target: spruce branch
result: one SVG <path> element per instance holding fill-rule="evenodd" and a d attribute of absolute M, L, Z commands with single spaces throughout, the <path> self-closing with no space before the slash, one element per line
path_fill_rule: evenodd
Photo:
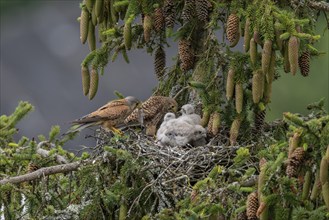
<path fill-rule="evenodd" d="M 47 176 L 60 173 L 64 173 L 72 171 L 76 171 L 81 165 L 91 162 L 89 161 L 78 161 L 74 162 L 62 165 L 58 165 L 47 167 L 45 167 L 30 173 L 18 176 L 11 177 L 0 180 L 0 185 L 3 185 L 8 183 L 15 184 L 16 184 L 33 180 L 37 179 L 44 176 Z"/>
<path fill-rule="evenodd" d="M 43 157 L 49 157 L 50 155 L 50 151 L 40 148 L 45 145 L 50 144 L 53 149 L 55 146 L 54 144 L 50 143 L 47 141 L 43 141 L 41 142 L 37 145 L 37 148 L 36 153 Z M 62 164 L 67 164 L 68 162 L 63 156 L 56 154 L 54 155 L 57 163 Z"/>

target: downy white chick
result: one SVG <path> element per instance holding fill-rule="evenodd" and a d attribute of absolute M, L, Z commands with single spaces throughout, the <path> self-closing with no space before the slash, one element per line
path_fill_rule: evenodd
<path fill-rule="evenodd" d="M 200 125 L 195 125 L 194 130 L 192 134 L 192 135 L 191 139 L 190 144 L 195 147 L 198 146 L 202 146 L 206 144 L 206 135 L 207 137 L 206 129 L 204 128 Z"/>
<path fill-rule="evenodd" d="M 192 134 L 194 130 L 194 125 L 191 124 L 180 118 L 175 119 L 171 120 L 170 120 L 167 125 L 168 127 L 167 132 L 171 134 L 171 131 L 174 135 L 174 144 L 177 146 L 184 146 L 190 142 L 193 135 Z"/>
<path fill-rule="evenodd" d="M 158 142 L 159 140 L 161 144 L 169 144 L 166 142 L 169 142 L 168 137 L 165 135 L 168 128 L 168 122 L 171 120 L 175 119 L 176 117 L 174 113 L 166 113 L 166 115 L 164 117 L 163 121 L 158 130 L 156 135 Z M 172 139 L 172 138 L 168 132 L 168 136 L 170 136 L 169 140 L 170 139 Z"/>
<path fill-rule="evenodd" d="M 186 104 L 182 106 L 181 109 L 182 116 L 178 117 L 183 120 L 184 120 L 188 123 L 189 123 L 193 125 L 200 125 L 201 121 L 201 117 L 197 114 L 195 114 L 195 110 L 192 104 Z"/>

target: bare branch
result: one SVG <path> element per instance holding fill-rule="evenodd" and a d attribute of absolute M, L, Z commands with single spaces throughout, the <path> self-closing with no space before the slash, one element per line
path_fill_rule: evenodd
<path fill-rule="evenodd" d="M 7 183 L 17 184 L 20 183 L 33 180 L 46 176 L 59 173 L 63 173 L 77 170 L 83 163 L 88 162 L 86 161 L 82 162 L 80 161 L 76 161 L 78 162 L 74 162 L 62 165 L 58 165 L 49 167 L 45 167 L 30 173 L 18 176 L 12 177 L 7 178 L 0 180 L 0 185 L 3 185 Z"/>
<path fill-rule="evenodd" d="M 53 148 L 56 146 L 52 143 L 47 142 L 49 141 L 44 141 L 40 142 L 37 146 L 37 148 L 36 153 L 42 156 L 43 157 L 49 157 L 50 153 L 50 152 L 42 148 L 43 145 L 48 145 L 49 143 L 52 148 Z M 55 158 L 57 163 L 62 164 L 67 164 L 68 162 L 63 156 L 56 154 L 55 153 Z"/>
<path fill-rule="evenodd" d="M 44 149 L 40 148 L 39 147 L 36 151 L 36 153 L 42 156 L 43 157 L 49 157 L 50 153 L 50 152 Z M 68 162 L 63 156 L 59 155 L 55 155 L 56 162 L 60 164 L 67 164 Z"/>

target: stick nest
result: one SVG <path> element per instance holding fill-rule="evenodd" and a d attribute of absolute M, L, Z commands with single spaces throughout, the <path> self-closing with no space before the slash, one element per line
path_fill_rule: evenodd
<path fill-rule="evenodd" d="M 143 161 L 143 165 L 141 169 L 145 172 L 145 178 L 148 183 L 145 187 L 135 199 L 132 206 L 140 201 L 142 196 L 145 196 L 147 190 L 151 190 L 151 193 L 155 193 L 158 198 L 157 205 L 157 209 L 172 207 L 178 201 L 192 192 L 193 186 L 196 182 L 207 177 L 210 171 L 217 165 L 228 168 L 233 164 L 233 159 L 236 155 L 239 146 L 233 146 L 229 147 L 224 145 L 218 146 L 211 145 L 214 143 L 220 143 L 221 141 L 227 143 L 227 137 L 221 136 L 220 134 L 211 140 L 208 145 L 196 147 L 188 146 L 180 147 L 160 146 L 154 139 L 134 130 L 128 129 L 125 133 L 125 138 L 117 138 L 112 135 L 102 130 L 96 132 L 97 145 L 93 152 L 95 157 L 102 156 L 105 161 L 109 158 L 109 153 L 103 150 L 104 146 L 111 146 L 112 148 L 125 150 L 131 154 L 133 159 Z M 245 169 L 254 164 L 252 162 L 241 169 Z M 131 212 L 133 207 L 129 208 Z M 116 139 L 114 144 L 113 139 Z"/>

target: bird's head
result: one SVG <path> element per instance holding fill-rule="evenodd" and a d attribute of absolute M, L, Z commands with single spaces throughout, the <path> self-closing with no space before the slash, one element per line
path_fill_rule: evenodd
<path fill-rule="evenodd" d="M 172 98 L 168 98 L 167 103 L 167 110 L 170 112 L 177 112 L 178 108 L 178 105 L 176 101 Z"/>
<path fill-rule="evenodd" d="M 182 114 L 183 115 L 189 115 L 194 113 L 194 109 L 193 105 L 189 104 L 186 104 L 182 106 L 180 111 Z"/>
<path fill-rule="evenodd" d="M 125 99 L 130 107 L 133 109 L 135 109 L 135 108 L 140 106 L 141 104 L 141 102 L 136 98 L 132 96 L 127 96 Z"/>
<path fill-rule="evenodd" d="M 204 128 L 200 125 L 195 125 L 193 135 L 194 133 L 194 137 L 197 139 L 201 138 L 205 138 L 207 136 L 205 128 Z"/>
<path fill-rule="evenodd" d="M 164 117 L 164 121 L 166 121 L 166 122 L 170 120 L 177 118 L 176 117 L 174 113 L 169 112 L 167 113 L 166 113 Z"/>

